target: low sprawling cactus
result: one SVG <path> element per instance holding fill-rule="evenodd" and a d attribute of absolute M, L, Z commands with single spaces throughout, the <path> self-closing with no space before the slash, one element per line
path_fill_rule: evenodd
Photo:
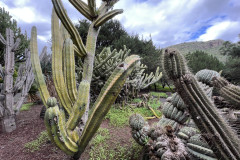
<path fill-rule="evenodd" d="M 129 118 L 129 122 L 131 129 L 132 127 L 132 135 L 136 142 L 140 144 L 141 145 L 146 147 L 146 158 L 149 159 L 161 159 L 165 160 L 172 159 L 188 159 L 188 154 L 185 147 L 183 142 L 177 137 L 175 136 L 174 131 L 171 126 L 168 125 L 164 126 L 157 124 L 150 128 L 147 122 L 145 122 L 142 116 L 138 114 L 134 114 Z"/>
<path fill-rule="evenodd" d="M 89 0 L 87 4 L 80 0 L 70 0 L 70 1 L 76 9 L 92 22 L 89 28 L 86 45 L 83 44 L 80 36 L 67 14 L 62 4 L 61 0 L 52 0 L 54 8 L 52 15 L 52 75 L 55 87 L 58 95 L 59 103 L 57 103 L 56 98 L 50 97 L 42 72 L 39 60 L 37 44 L 37 34 L 36 27 L 32 27 L 31 41 L 30 45 L 32 56 L 32 61 L 42 100 L 47 108 L 44 119 L 48 134 L 52 142 L 67 154 L 72 155 L 74 159 L 78 159 L 84 151 L 89 142 L 99 128 L 102 121 L 117 97 L 127 78 L 140 60 L 139 56 L 133 55 L 125 58 L 124 61 L 117 65 L 103 87 L 97 99 L 93 104 L 91 112 L 89 112 L 91 82 L 93 77 L 96 42 L 101 25 L 118 14 L 122 13 L 122 10 L 110 10 L 113 4 L 117 2 L 117 0 L 110 1 L 112 3 L 103 2 L 99 8 L 96 8 L 96 4 L 95 0 Z M 83 59 L 81 80 L 77 88 L 75 70 L 75 54 Z M 59 27 L 59 18 L 61 20 L 61 24 Z"/>
<path fill-rule="evenodd" d="M 14 54 L 16 50 L 17 50 L 20 43 L 20 39 L 17 39 L 15 43 L 14 42 L 14 34 L 12 30 L 8 28 L 6 30 L 6 41 L 0 33 L 0 42 L 2 42 L 5 46 L 5 52 L 4 59 L 5 63 L 4 68 L 0 65 L 0 77 L 3 81 L 3 83 L 0 83 L 0 121 L 2 128 L 1 128 L 3 132 L 11 132 L 16 129 L 15 117 L 16 115 L 19 111 L 29 91 L 34 80 L 34 75 L 32 71 L 30 52 L 28 49 L 25 49 L 25 55 L 26 59 L 24 63 L 21 63 L 18 69 L 18 74 L 16 79 L 15 81 L 13 77 L 15 69 L 15 65 Z"/>
<path fill-rule="evenodd" d="M 163 55 L 163 67 L 169 78 L 174 81 L 175 86 L 179 95 L 180 95 L 184 102 L 188 107 L 189 113 L 194 121 L 196 125 L 199 129 L 202 135 L 206 135 L 211 138 L 208 139 L 208 143 L 212 150 L 219 159 L 240 159 L 240 142 L 237 136 L 234 132 L 230 127 L 220 115 L 215 106 L 211 100 L 200 86 L 197 81 L 195 77 L 191 74 L 185 62 L 184 58 L 177 50 L 171 49 L 166 49 Z"/>
<path fill-rule="evenodd" d="M 206 138 L 201 135 L 199 130 L 195 127 L 197 126 L 191 127 L 186 126 L 182 128 L 181 128 L 177 134 L 178 137 L 181 138 L 187 148 L 188 153 L 191 155 L 192 159 L 210 160 L 217 160 L 215 155 L 209 146 L 206 140 L 205 140 Z"/>

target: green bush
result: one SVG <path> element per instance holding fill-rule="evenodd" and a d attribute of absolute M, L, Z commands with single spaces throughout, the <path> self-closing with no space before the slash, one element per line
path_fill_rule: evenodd
<path fill-rule="evenodd" d="M 144 117 L 150 117 L 154 116 L 153 112 L 149 109 L 145 107 L 139 107 L 133 108 L 133 106 L 126 106 L 121 109 L 115 105 L 116 106 L 111 107 L 110 111 L 108 113 L 105 117 L 105 119 L 109 119 L 111 125 L 117 127 L 122 127 L 126 125 L 128 125 L 129 116 L 135 113 L 139 113 L 140 114 Z M 161 103 L 159 100 L 155 99 L 151 99 L 150 101 L 149 99 L 148 106 L 149 106 L 155 111 L 158 116 L 161 116 L 161 112 L 158 109 Z"/>
<path fill-rule="evenodd" d="M 172 88 L 170 88 L 167 86 L 166 86 L 163 88 L 161 84 L 162 83 L 157 83 L 155 84 L 156 86 L 156 91 L 161 92 L 176 92 L 174 90 L 174 86 L 169 86 Z M 155 90 L 155 88 L 154 84 L 150 86 L 151 91 L 152 90 Z"/>
<path fill-rule="evenodd" d="M 150 92 L 150 95 L 158 98 L 167 98 L 168 96 L 166 93 L 162 92 Z"/>
<path fill-rule="evenodd" d="M 28 111 L 34 103 L 26 103 L 28 104 L 23 104 L 20 110 L 21 111 Z"/>

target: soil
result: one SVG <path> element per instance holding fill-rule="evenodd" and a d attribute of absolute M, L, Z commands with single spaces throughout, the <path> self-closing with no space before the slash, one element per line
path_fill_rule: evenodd
<path fill-rule="evenodd" d="M 40 105 L 35 105 L 28 111 L 22 111 L 17 117 L 17 129 L 10 133 L 0 133 L 0 160 L 68 160 L 71 158 L 64 154 L 61 150 L 57 148 L 49 141 L 41 146 L 40 150 L 33 152 L 31 152 L 24 147 L 26 143 L 36 139 L 41 132 L 45 130 L 45 126 L 43 120 L 39 117 L 42 106 Z M 131 137 L 130 129 L 128 126 L 120 128 L 115 128 L 109 125 L 108 120 L 104 120 L 101 125 L 101 127 L 109 129 L 111 137 L 112 137 L 111 141 L 116 141 L 123 145 L 126 145 L 130 143 L 129 140 Z M 85 151 L 80 160 L 89 160 L 89 154 L 90 146 L 88 146 Z M 157 119 L 149 120 L 150 124 L 157 121 Z"/>

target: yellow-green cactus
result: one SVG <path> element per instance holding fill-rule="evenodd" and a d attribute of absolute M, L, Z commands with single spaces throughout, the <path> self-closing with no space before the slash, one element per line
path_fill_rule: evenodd
<path fill-rule="evenodd" d="M 62 150 L 67 154 L 74 155 L 75 160 L 79 158 L 89 142 L 98 129 L 104 117 L 107 113 L 118 95 L 127 78 L 140 60 L 139 56 L 133 55 L 128 57 L 120 64 L 114 70 L 102 89 L 98 97 L 88 118 L 90 99 L 90 89 L 94 67 L 94 63 L 97 37 L 101 25 L 116 15 L 123 12 L 120 10 L 113 10 L 109 12 L 113 4 L 117 2 L 112 0 L 111 4 L 104 2 L 102 4 L 99 8 L 96 8 L 95 0 L 88 0 L 88 4 L 80 0 L 70 0 L 71 3 L 87 18 L 92 21 L 92 23 L 89 28 L 86 45 L 83 44 L 80 36 L 67 14 L 62 4 L 61 0 L 52 0 L 54 8 L 52 15 L 52 72 L 54 84 L 58 95 L 59 104 L 56 102 L 55 98 L 49 96 L 45 82 L 42 73 L 38 56 L 36 27 L 32 27 L 31 46 L 32 60 L 40 93 L 44 103 L 47 108 L 44 120 L 50 139 Z M 75 54 L 84 59 L 82 66 L 82 78 L 78 88 L 76 84 L 75 69 Z M 59 26 L 59 19 L 61 20 L 61 24 Z"/>

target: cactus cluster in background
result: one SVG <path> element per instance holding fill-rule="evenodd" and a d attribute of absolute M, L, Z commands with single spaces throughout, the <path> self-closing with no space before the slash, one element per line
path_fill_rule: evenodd
<path fill-rule="evenodd" d="M 118 65 L 124 61 L 126 57 L 130 54 L 131 50 L 126 48 L 125 44 L 122 49 L 118 51 L 115 49 L 111 51 L 110 47 L 104 48 L 100 53 L 95 56 L 94 64 L 93 75 L 91 86 L 94 86 L 92 92 L 91 90 L 91 95 L 94 100 L 96 98 L 99 93 L 107 80 L 117 66 Z M 150 73 L 149 75 L 145 73 L 144 72 L 147 67 L 146 65 L 142 65 L 140 61 L 139 63 L 128 78 L 125 84 L 125 86 L 122 90 L 119 98 L 124 96 L 133 97 L 142 89 L 146 88 L 150 85 L 154 83 L 155 83 L 161 79 L 162 75 L 158 67 L 155 73 Z M 82 70 L 83 64 L 81 60 L 79 60 L 79 67 L 76 68 L 78 74 L 77 80 L 80 81 L 82 76 Z"/>
<path fill-rule="evenodd" d="M 5 53 L 4 58 L 5 64 L 3 68 L 0 64 L 0 77 L 3 81 L 3 83 L 0 83 L 0 118 L 1 128 L 3 132 L 11 132 L 16 129 L 15 116 L 19 111 L 29 91 L 34 80 L 34 75 L 32 71 L 30 52 L 28 49 L 25 49 L 25 58 L 26 58 L 25 62 L 20 64 L 17 75 L 15 81 L 13 77 L 15 69 L 15 51 L 17 50 L 20 43 L 20 39 L 17 39 L 14 44 L 14 35 L 11 29 L 7 28 L 6 31 L 6 41 L 0 33 L 0 40 L 5 46 Z"/>
<path fill-rule="evenodd" d="M 50 96 L 41 69 L 39 60 L 37 44 L 37 34 L 36 27 L 32 28 L 30 48 L 31 48 L 32 60 L 40 94 L 44 103 L 47 108 L 44 119 L 48 134 L 52 142 L 67 154 L 72 155 L 74 159 L 78 159 L 84 151 L 89 142 L 98 129 L 104 117 L 107 113 L 117 97 L 123 86 L 127 78 L 140 60 L 139 56 L 134 55 L 125 57 L 123 61 L 116 66 L 102 88 L 101 91 L 93 105 L 91 111 L 89 111 L 91 84 L 92 80 L 97 77 L 93 76 L 97 69 L 105 66 L 105 63 L 100 63 L 94 67 L 94 60 L 101 57 L 95 57 L 96 41 L 101 25 L 118 14 L 122 13 L 122 10 L 111 10 L 112 6 L 118 1 L 114 0 L 110 2 L 103 2 L 99 8 L 96 8 L 96 4 L 95 0 L 89 0 L 88 4 L 80 0 L 70 0 L 71 4 L 83 15 L 92 22 L 89 28 L 86 45 L 84 45 L 80 36 L 67 14 L 61 0 L 52 0 L 54 8 L 52 14 L 52 74 L 54 85 L 56 89 L 58 97 L 58 104 L 56 98 Z M 75 69 L 75 55 L 83 59 L 81 75 L 79 78 L 80 82 L 77 87 Z M 61 23 L 59 26 L 59 20 L 60 19 Z"/>

